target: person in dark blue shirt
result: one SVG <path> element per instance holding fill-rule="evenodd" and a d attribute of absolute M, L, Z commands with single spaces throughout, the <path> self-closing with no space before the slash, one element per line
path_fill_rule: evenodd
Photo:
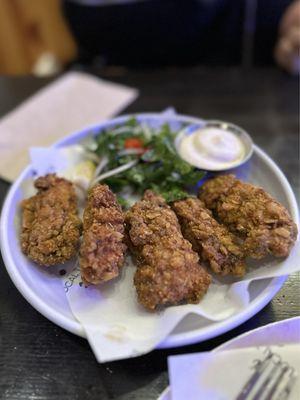
<path fill-rule="evenodd" d="M 79 46 L 81 59 L 88 61 L 97 56 L 106 64 L 120 65 L 137 67 L 142 66 L 183 65 L 203 64 L 210 65 L 228 65 L 247 64 L 264 65 L 274 62 L 273 52 L 278 36 L 280 21 L 289 8 L 300 8 L 300 1 L 287 0 L 100 0 L 64 0 L 64 13 Z M 293 69 L 286 61 L 282 62 L 282 50 L 277 45 L 276 60 L 289 71 Z M 297 25 L 295 17 L 293 22 Z"/>

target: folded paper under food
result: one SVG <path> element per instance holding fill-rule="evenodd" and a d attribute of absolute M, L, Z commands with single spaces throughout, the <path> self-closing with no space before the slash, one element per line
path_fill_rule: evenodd
<path fill-rule="evenodd" d="M 150 312 L 146 310 L 137 302 L 133 279 L 135 267 L 129 256 L 119 278 L 95 287 L 93 286 L 85 287 L 81 283 L 80 273 L 75 274 L 76 278 L 69 287 L 69 278 L 67 274 L 63 279 L 67 298 L 72 312 L 78 321 L 83 325 L 89 341 L 99 362 L 109 361 L 141 355 L 154 349 L 175 327 L 186 315 L 193 313 L 212 320 L 222 320 L 232 315 L 248 305 L 249 295 L 246 287 L 241 291 L 237 290 L 244 282 L 237 283 L 232 285 L 221 285 L 217 283 L 213 283 L 202 302 L 198 305 L 184 305 L 166 308 L 163 312 Z"/>

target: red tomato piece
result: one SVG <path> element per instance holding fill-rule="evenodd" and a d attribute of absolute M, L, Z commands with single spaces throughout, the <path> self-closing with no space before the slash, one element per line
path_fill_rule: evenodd
<path fill-rule="evenodd" d="M 126 149 L 132 149 L 134 148 L 139 149 L 143 149 L 143 142 L 138 138 L 128 138 L 125 140 L 124 147 Z"/>

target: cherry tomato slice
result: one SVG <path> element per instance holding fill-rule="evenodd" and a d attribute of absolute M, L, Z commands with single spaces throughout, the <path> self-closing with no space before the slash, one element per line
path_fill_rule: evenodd
<path fill-rule="evenodd" d="M 139 149 L 143 149 L 143 143 L 140 139 L 136 138 L 128 138 L 125 140 L 124 147 L 126 149 L 132 149 L 134 148 Z"/>

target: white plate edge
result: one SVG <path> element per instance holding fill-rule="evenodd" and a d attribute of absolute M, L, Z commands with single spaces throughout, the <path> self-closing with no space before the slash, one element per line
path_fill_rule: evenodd
<path fill-rule="evenodd" d="M 63 328 L 81 337 L 85 337 L 84 331 L 79 322 L 75 320 L 70 320 L 62 315 L 57 313 L 45 303 L 40 303 L 40 300 L 30 288 L 21 284 L 22 277 L 15 268 L 13 260 L 4 249 L 9 247 L 5 237 L 5 232 L 7 229 L 7 218 L 3 218 L 3 215 L 8 215 L 7 211 L 11 200 L 16 190 L 31 167 L 29 164 L 23 171 L 12 185 L 4 202 L 1 215 L 0 236 L 2 255 L 5 265 L 9 265 L 8 273 L 16 287 L 23 296 L 34 308 L 51 321 Z M 157 348 L 166 348 L 180 346 L 194 343 L 212 338 L 232 329 L 244 322 L 262 309 L 274 296 L 280 289 L 287 277 L 284 276 L 276 278 L 270 279 L 270 283 L 264 290 L 251 304 L 247 309 L 226 320 L 226 324 L 222 321 L 207 328 L 200 328 L 187 333 L 171 334 L 167 339 L 157 346 Z M 100 129 L 109 123 L 119 123 L 125 120 L 129 117 L 135 115 L 141 118 L 161 117 L 161 113 L 132 113 L 134 114 L 124 115 L 92 125 L 66 136 L 54 144 L 53 147 L 61 146 L 71 137 L 78 139 L 85 136 L 87 132 Z M 258 146 L 254 145 L 254 151 L 258 152 L 264 159 L 275 171 L 285 189 L 293 214 L 293 219 L 297 221 L 299 220 L 297 203 L 293 192 L 286 178 L 283 173 L 273 160 L 262 150 Z M 179 118 L 187 122 L 196 123 L 203 121 L 199 118 L 191 117 L 177 114 L 175 117 L 167 117 L 168 121 L 175 121 Z M 273 285 L 272 291 L 267 288 Z M 219 328 L 215 330 L 217 324 Z M 228 329 L 228 321 L 230 329 Z"/>

